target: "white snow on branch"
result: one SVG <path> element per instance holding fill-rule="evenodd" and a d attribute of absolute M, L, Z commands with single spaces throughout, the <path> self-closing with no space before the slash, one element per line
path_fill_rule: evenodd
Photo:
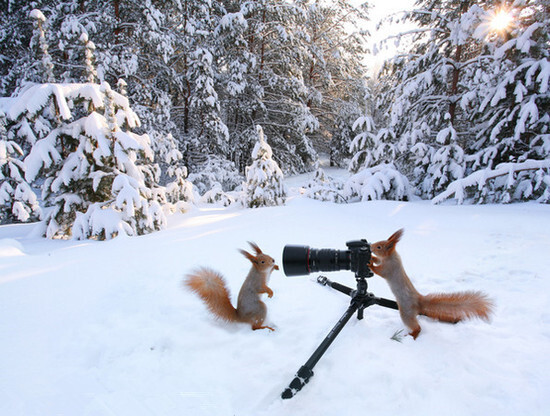
<path fill-rule="evenodd" d="M 550 160 L 526 160 L 525 162 L 517 163 L 504 163 L 497 165 L 495 169 L 486 169 L 477 171 L 462 179 L 457 180 L 451 183 L 446 190 L 432 199 L 432 203 L 437 204 L 453 196 L 459 204 L 463 203 L 465 196 L 465 189 L 469 187 L 476 186 L 481 190 L 485 185 L 488 180 L 507 175 L 508 176 L 507 187 L 511 187 L 514 182 L 513 178 L 516 173 L 530 170 L 534 171 L 546 169 L 550 169 Z M 550 183 L 546 185 L 550 186 Z"/>
<path fill-rule="evenodd" d="M 3 107 L 6 107 L 6 114 L 10 120 L 16 120 L 24 114 L 36 114 L 49 103 L 50 98 L 55 98 L 54 102 L 61 118 L 68 121 L 72 116 L 70 102 L 81 100 L 91 102 L 96 109 L 100 109 L 104 107 L 104 92 L 101 91 L 101 86 L 97 84 L 85 83 L 72 83 L 58 84 L 48 83 L 46 84 L 32 84 L 22 91 L 19 95 L 4 102 Z M 140 125 L 139 119 L 135 112 L 130 108 L 128 98 L 112 90 L 113 99 L 116 106 L 121 108 L 117 114 L 117 119 L 121 125 L 123 121 L 127 122 L 129 127 L 133 128 Z"/>
<path fill-rule="evenodd" d="M 388 199 L 389 200 L 410 200 L 412 193 L 408 179 L 397 170 L 393 164 L 383 164 L 361 170 L 347 181 L 344 186 L 343 195 L 346 199 L 351 200 L 357 198 L 362 201 Z"/>

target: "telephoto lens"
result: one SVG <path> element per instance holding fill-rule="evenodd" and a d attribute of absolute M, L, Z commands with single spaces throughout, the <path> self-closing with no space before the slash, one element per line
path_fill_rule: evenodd
<path fill-rule="evenodd" d="M 314 249 L 307 246 L 286 245 L 283 251 L 283 268 L 286 276 L 299 276 L 322 271 L 329 272 L 343 270 L 350 270 L 351 264 L 351 260 L 350 251 L 346 250 L 322 249 Z"/>

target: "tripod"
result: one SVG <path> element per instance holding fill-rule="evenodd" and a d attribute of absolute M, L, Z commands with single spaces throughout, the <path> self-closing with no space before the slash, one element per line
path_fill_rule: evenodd
<path fill-rule="evenodd" d="M 324 286 L 328 285 L 332 288 L 345 294 L 352 298 L 350 305 L 345 313 L 307 361 L 298 371 L 294 379 L 281 395 L 282 399 L 289 399 L 295 396 L 296 393 L 300 391 L 314 374 L 312 370 L 317 363 L 355 312 L 357 311 L 357 317 L 360 321 L 364 316 L 364 309 L 375 304 L 398 310 L 398 306 L 395 301 L 387 299 L 375 297 L 372 293 L 367 292 L 368 285 L 366 279 L 374 274 L 368 269 L 360 272 L 356 273 L 357 289 L 355 290 L 341 284 L 334 282 L 323 276 L 317 277 L 317 282 Z"/>

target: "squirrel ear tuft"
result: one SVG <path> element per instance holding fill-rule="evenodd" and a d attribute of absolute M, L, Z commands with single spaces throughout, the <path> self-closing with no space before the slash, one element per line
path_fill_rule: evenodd
<path fill-rule="evenodd" d="M 246 251 L 241 249 L 242 250 L 239 250 L 245 257 L 253 263 L 257 264 L 257 260 L 256 257 Z"/>
<path fill-rule="evenodd" d="M 261 250 L 257 244 L 253 242 L 248 242 L 248 243 L 256 253 L 257 254 L 263 254 Z"/>
<path fill-rule="evenodd" d="M 404 233 L 404 229 L 400 229 L 397 231 L 389 237 L 388 241 L 392 241 L 392 242 L 396 243 L 400 240 Z"/>
<path fill-rule="evenodd" d="M 394 250 L 397 243 L 398 242 L 399 242 L 401 238 L 404 233 L 404 229 L 400 229 L 397 231 L 389 237 L 387 241 L 388 245 L 388 248 L 392 251 Z"/>

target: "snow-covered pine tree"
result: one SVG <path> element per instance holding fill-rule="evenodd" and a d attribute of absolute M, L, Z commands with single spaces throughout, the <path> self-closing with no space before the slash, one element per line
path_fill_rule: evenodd
<path fill-rule="evenodd" d="M 89 40 L 87 33 L 83 33 L 80 37 L 80 41 L 81 41 L 84 47 L 85 51 L 85 55 L 86 77 L 87 81 L 94 84 L 97 80 L 97 71 L 95 67 L 94 61 L 94 57 L 95 45 L 93 42 Z"/>
<path fill-rule="evenodd" d="M 359 170 L 372 167 L 379 164 L 388 164 L 392 163 L 396 160 L 398 152 L 396 142 L 395 133 L 390 129 L 386 127 L 379 127 L 388 125 L 389 118 L 384 108 L 376 97 L 384 95 L 383 88 L 389 88 L 388 85 L 372 82 L 364 97 L 363 113 L 352 122 L 352 129 L 354 136 L 348 151 L 352 156 L 347 169 L 352 173 L 357 173 Z"/>
<path fill-rule="evenodd" d="M 369 114 L 365 114 L 354 121 L 352 128 L 352 130 L 357 132 L 350 145 L 349 151 L 353 155 L 348 168 L 350 172 L 355 173 L 362 169 L 372 167 L 378 163 L 378 159 L 375 155 L 375 151 L 378 143 L 373 120 Z"/>
<path fill-rule="evenodd" d="M 227 6 L 228 10 L 220 19 L 214 31 L 214 36 L 219 39 L 218 50 L 226 70 L 220 73 L 219 81 L 222 86 L 220 100 L 225 114 L 224 119 L 229 131 L 229 152 L 228 159 L 232 160 L 240 172 L 244 171 L 254 144 L 254 134 L 245 134 L 251 124 L 253 119 L 261 110 L 261 98 L 263 93 L 257 82 L 257 78 L 253 76 L 257 63 L 253 49 L 249 47 L 249 38 L 254 36 L 250 30 L 249 26 L 239 2 Z"/>
<path fill-rule="evenodd" d="M 309 134 L 318 128 L 318 122 L 307 106 L 307 89 L 304 84 L 301 65 L 305 46 L 297 32 L 303 11 L 297 4 L 279 0 L 258 0 L 237 2 L 227 6 L 228 13 L 222 17 L 218 30 L 223 48 L 223 60 L 228 71 L 222 75 L 222 82 L 227 85 L 227 93 L 222 98 L 226 114 L 233 160 L 242 172 L 248 161 L 256 139 L 256 133 L 250 126 L 260 123 L 269 137 L 278 159 L 285 171 L 302 171 L 310 169 L 317 157 Z"/>
<path fill-rule="evenodd" d="M 44 176 L 42 188 L 44 202 L 46 209 L 44 234 L 49 238 L 62 237 L 109 239 L 119 234 L 136 235 L 162 228 L 165 224 L 165 218 L 150 186 L 152 152 L 148 136 L 134 134 L 129 130 L 140 125 L 137 115 L 132 111 L 126 98 L 112 91 L 105 82 L 102 86 L 95 84 L 37 84 L 15 98 L 11 107 L 12 115 L 19 116 L 40 111 L 42 107 L 54 105 L 58 110 L 63 123 L 35 143 L 30 153 L 25 160 L 25 177 L 29 182 Z M 103 114 L 96 112 L 103 109 Z"/>
<path fill-rule="evenodd" d="M 262 127 L 257 124 L 256 128 L 258 139 L 252 153 L 253 164 L 246 168 L 246 181 L 243 186 L 243 197 L 242 201 L 245 206 L 251 208 L 280 205 L 284 204 L 286 197 L 286 189 L 283 180 L 283 175 L 281 170 L 277 164 L 272 158 L 273 154 L 271 148 L 267 143 L 265 139 Z"/>
<path fill-rule="evenodd" d="M 295 35 L 302 43 L 302 72 L 305 84 L 308 89 L 307 106 L 318 121 L 318 127 L 309 133 L 315 146 L 320 149 L 330 148 L 331 164 L 342 164 L 349 156 L 349 146 L 352 138 L 351 125 L 362 114 L 363 100 L 366 91 L 364 78 L 366 73 L 363 57 L 367 51 L 366 44 L 368 33 L 363 29 L 368 19 L 368 2 L 357 6 L 348 1 L 338 0 L 328 2 L 317 0 L 302 0 L 297 2 L 304 11 L 304 18 L 299 20 L 300 26 L 294 30 Z"/>
<path fill-rule="evenodd" d="M 317 166 L 317 168 L 312 179 L 304 186 L 303 193 L 307 197 L 322 201 L 328 201 L 338 203 L 344 203 L 348 201 L 343 195 L 343 190 L 344 184 L 341 180 L 328 176 L 320 166 Z"/>
<path fill-rule="evenodd" d="M 419 0 L 415 11 L 406 13 L 405 18 L 419 26 L 410 33 L 413 37 L 413 46 L 409 53 L 393 59 L 389 78 L 396 88 L 388 89 L 385 97 L 391 116 L 388 125 L 383 126 L 387 132 L 398 139 L 397 148 L 401 153 L 398 169 L 413 179 L 422 196 L 430 198 L 445 189 L 452 181 L 462 178 L 464 171 L 464 149 L 473 139 L 472 126 L 467 108 L 460 104 L 473 87 L 469 81 L 483 51 L 483 46 L 479 39 L 474 35 L 484 13 L 482 6 L 491 6 L 491 1 L 475 2 L 468 0 L 447 0 L 443 1 Z"/>
<path fill-rule="evenodd" d="M 355 137 L 353 126 L 355 122 L 361 115 L 361 109 L 357 102 L 341 102 L 336 114 L 334 122 L 334 128 L 330 142 L 330 166 L 348 167 L 353 154 L 350 149 L 352 148 L 352 143 Z"/>
<path fill-rule="evenodd" d="M 460 200 L 473 198 L 475 202 L 508 202 L 530 200 L 549 203 L 550 199 L 550 37 L 548 29 L 550 25 L 550 11 L 548 1 L 539 0 L 528 2 L 516 1 L 508 7 L 503 7 L 499 12 L 509 14 L 511 25 L 501 29 L 501 33 L 484 34 L 492 37 L 495 47 L 491 61 L 479 76 L 483 76 L 484 85 L 477 92 L 479 103 L 474 119 L 479 126 L 476 141 L 471 145 L 467 178 L 454 184 L 452 190 L 462 186 L 456 197 Z M 487 12 L 486 20 L 490 21 L 497 12 Z"/>
<path fill-rule="evenodd" d="M 187 211 L 190 204 L 195 203 L 195 192 L 193 184 L 188 179 L 188 172 L 187 168 L 183 162 L 183 154 L 178 148 L 178 144 L 171 134 L 163 135 L 158 132 L 154 132 L 151 138 L 152 148 L 155 154 L 155 159 L 159 164 L 165 166 L 163 170 L 165 177 L 161 178 L 161 182 L 165 184 L 165 202 L 162 195 L 157 199 L 165 204 L 170 204 L 170 210 L 176 210 L 182 212 Z"/>
<path fill-rule="evenodd" d="M 24 166 L 22 160 L 24 154 L 22 148 L 13 140 L 9 140 L 6 128 L 6 117 L 0 107 L 0 224 L 5 224 L 15 222 L 21 222 L 34 221 L 39 219 L 41 212 L 36 195 L 31 187 L 24 178 Z"/>
<path fill-rule="evenodd" d="M 2 142 L 0 146 L 0 177 L 2 181 L 0 185 L 1 222 L 6 223 L 16 221 L 24 222 L 38 220 L 41 212 L 35 192 L 25 178 L 24 159 L 37 139 L 43 137 L 53 128 L 60 124 L 57 109 L 53 106 L 46 106 L 29 117 L 25 116 L 19 118 L 16 100 L 11 98 L 3 98 L 0 102 L 0 138 Z M 36 65 L 36 79 L 53 79 L 53 65 L 48 49 L 44 27 L 46 20 L 44 15 L 40 10 L 34 9 L 30 11 L 24 6 L 25 17 L 33 19 L 34 27 L 31 44 L 36 46 L 34 53 L 25 57 L 35 55 Z M 9 81 L 9 75 L 2 81 Z M 7 31 L 2 31 L 2 36 L 6 35 Z M 10 83 L 5 82 L 4 87 Z M 16 40 L 13 45 L 18 45 Z"/>
<path fill-rule="evenodd" d="M 188 64 L 188 34 L 198 30 L 191 24 L 187 24 L 186 7 L 191 7 L 199 2 L 185 2 L 173 1 L 115 2 L 108 0 L 84 3 L 77 1 L 64 4 L 65 14 L 58 19 L 60 37 L 59 44 L 70 62 L 86 60 L 86 70 L 83 77 L 81 68 L 71 68 L 71 80 L 85 81 L 95 76 L 101 81 L 107 79 L 118 84 L 118 91 L 133 102 L 133 108 L 142 122 L 137 131 L 141 133 L 146 132 L 150 138 L 155 155 L 155 162 L 161 169 L 160 183 L 167 187 L 167 201 L 184 209 L 186 203 L 193 200 L 191 185 L 186 179 L 187 169 L 184 162 L 188 127 L 183 128 L 181 115 L 175 107 L 183 108 L 180 98 L 185 97 L 188 105 L 190 93 L 187 76 Z M 85 48 L 73 46 L 85 41 L 90 32 L 95 42 L 86 41 Z M 97 69 L 90 65 L 94 49 L 97 56 Z M 120 76 L 130 80 L 129 86 Z"/>
<path fill-rule="evenodd" d="M 350 151 L 353 156 L 348 169 L 353 174 L 344 184 L 342 194 L 347 201 L 387 199 L 392 200 L 409 200 L 413 193 L 408 179 L 396 168 L 394 161 L 396 152 L 394 143 L 388 142 L 388 137 L 393 138 L 387 129 L 376 131 L 370 109 L 355 121 L 352 127 L 357 133 L 350 146 Z M 366 95 L 367 108 L 372 104 Z"/>
<path fill-rule="evenodd" d="M 39 9 L 35 9 L 31 11 L 30 16 L 33 20 L 35 28 L 35 36 L 41 52 L 42 60 L 42 64 L 44 69 L 43 78 L 43 82 L 53 82 L 54 80 L 53 69 L 54 65 L 53 65 L 51 57 L 48 51 L 48 46 L 43 25 L 47 21 L 44 15 Z"/>
<path fill-rule="evenodd" d="M 57 79 L 71 83 L 88 81 L 92 75 L 100 82 L 107 80 L 112 86 L 121 78 L 128 80 L 127 95 L 141 122 L 138 132 L 148 134 L 152 139 L 182 132 L 174 118 L 181 120 L 174 108 L 181 96 L 187 94 L 185 76 L 186 69 L 180 64 L 183 48 L 181 43 L 182 13 L 182 2 L 169 0 L 162 2 L 147 0 L 140 2 L 127 2 L 107 0 L 87 1 L 67 0 L 60 3 L 53 0 L 42 0 L 50 12 L 48 21 L 52 34 L 55 56 L 54 62 L 61 61 L 64 71 Z M 89 58 L 94 51 L 97 58 L 97 67 L 91 67 Z M 166 167 L 160 155 L 156 155 L 156 161 L 165 171 Z M 175 139 L 183 149 L 182 135 L 178 134 Z M 84 44 L 86 38 L 93 39 L 93 44 L 89 41 Z M 90 68 L 96 72 L 90 74 Z"/>
<path fill-rule="evenodd" d="M 220 118 L 220 111 L 221 111 L 218 99 L 218 95 L 214 87 L 214 83 L 215 73 L 213 69 L 214 58 L 211 52 L 205 47 L 198 47 L 193 54 L 188 76 L 191 83 L 195 86 L 191 100 L 190 105 L 196 116 L 196 122 L 195 137 L 198 141 L 200 147 L 197 151 L 226 155 L 229 153 L 228 148 L 229 133 L 227 127 Z"/>
<path fill-rule="evenodd" d="M 423 176 L 424 180 L 419 184 L 421 195 L 432 195 L 446 189 L 453 180 L 460 179 L 464 176 L 465 164 L 465 152 L 459 144 L 458 135 L 452 123 L 447 127 L 442 129 L 437 133 L 436 140 L 438 147 L 427 146 L 423 143 L 419 143 L 411 148 L 420 162 L 416 164 L 415 177 Z"/>
<path fill-rule="evenodd" d="M 37 64 L 33 51 L 29 46 L 33 37 L 33 25 L 29 23 L 29 14 L 36 7 L 28 2 L 1 2 L 0 7 L 2 18 L 0 21 L 0 56 L 3 56 L 0 60 L 0 96 L 5 97 L 10 96 L 14 90 L 19 86 L 22 80 L 33 81 L 40 82 L 44 72 L 42 66 Z"/>
<path fill-rule="evenodd" d="M 190 174 L 189 179 L 194 185 L 201 195 L 205 193 L 209 190 L 218 187 L 226 192 L 234 190 L 243 184 L 243 176 L 239 174 L 234 163 L 222 157 L 214 155 L 209 155 L 206 161 L 197 167 L 197 171 Z"/>
<path fill-rule="evenodd" d="M 209 0 L 198 0 L 188 5 L 189 20 L 187 23 L 188 27 L 192 27 L 192 34 L 186 38 L 187 47 L 190 51 L 186 78 L 190 86 L 189 99 L 190 120 L 193 125 L 191 133 L 194 141 L 198 142 L 193 150 L 202 154 L 215 154 L 229 156 L 229 133 L 227 127 L 221 118 L 221 109 L 217 89 L 216 80 L 220 71 L 218 67 L 219 61 L 215 55 L 220 40 L 212 35 L 218 19 L 216 15 L 217 7 Z"/>
<path fill-rule="evenodd" d="M 410 200 L 412 196 L 412 189 L 406 176 L 400 173 L 391 162 L 388 164 L 380 164 L 373 167 L 363 169 L 353 175 L 345 182 L 342 194 L 345 199 L 350 202 L 374 200 Z"/>

